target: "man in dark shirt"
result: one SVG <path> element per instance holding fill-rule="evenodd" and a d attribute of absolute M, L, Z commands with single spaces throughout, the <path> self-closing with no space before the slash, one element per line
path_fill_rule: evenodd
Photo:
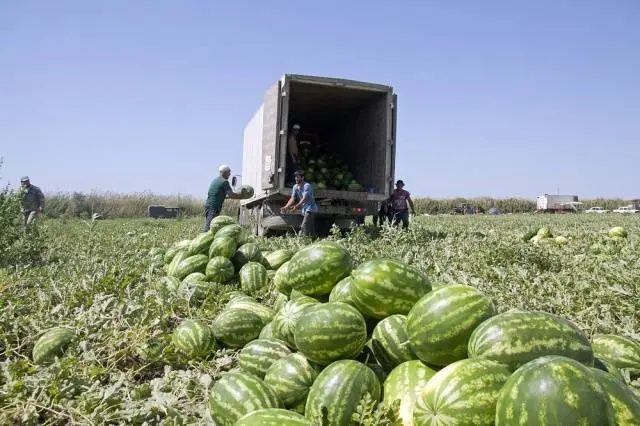
<path fill-rule="evenodd" d="M 415 210 L 413 202 L 408 191 L 404 190 L 404 183 L 401 179 L 396 182 L 396 188 L 392 193 L 388 199 L 392 214 L 393 220 L 393 225 L 396 226 L 402 221 L 403 229 L 408 228 L 409 222 L 409 211 L 408 206 L 411 206 L 411 213 L 415 215 Z"/>
<path fill-rule="evenodd" d="M 229 166 L 225 165 L 220 165 L 219 170 L 220 176 L 213 180 L 210 185 L 208 191 L 208 196 L 205 205 L 205 223 L 203 232 L 208 232 L 210 229 L 210 224 L 213 219 L 220 214 L 224 202 L 226 198 L 237 199 L 243 198 L 241 194 L 234 192 L 228 180 L 231 174 L 231 170 Z"/>
<path fill-rule="evenodd" d="M 21 186 L 23 191 L 22 208 L 23 218 L 25 226 L 33 223 L 38 214 L 44 214 L 45 198 L 43 193 L 39 187 L 31 184 L 28 176 L 21 177 Z"/>

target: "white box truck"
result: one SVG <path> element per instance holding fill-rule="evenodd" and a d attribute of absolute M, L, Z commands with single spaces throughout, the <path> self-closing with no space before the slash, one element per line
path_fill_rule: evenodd
<path fill-rule="evenodd" d="M 243 156 L 241 180 L 243 185 L 251 185 L 254 189 L 253 197 L 240 201 L 239 222 L 258 236 L 299 230 L 302 218 L 299 211 L 282 214 L 280 210 L 292 193 L 291 178 L 293 171 L 287 160 L 287 141 L 291 127 L 295 124 L 301 125 L 301 142 L 307 140 L 312 144 L 321 144 L 325 151 L 339 159 L 360 187 L 333 189 L 324 185 L 314 185 L 314 195 L 319 208 L 316 218 L 317 233 L 327 233 L 333 223 L 342 229 L 347 229 L 354 223 L 363 223 L 365 215 L 374 214 L 376 203 L 388 197 L 394 187 L 397 97 L 391 86 L 337 78 L 290 74 L 286 74 L 268 88 L 259 107 L 244 129 Z M 306 179 L 311 183 L 318 183 L 311 179 Z"/>
<path fill-rule="evenodd" d="M 560 195 L 544 194 L 537 197 L 537 212 L 545 213 L 566 212 L 577 212 L 579 207 L 582 203 L 578 201 L 578 195 Z"/>

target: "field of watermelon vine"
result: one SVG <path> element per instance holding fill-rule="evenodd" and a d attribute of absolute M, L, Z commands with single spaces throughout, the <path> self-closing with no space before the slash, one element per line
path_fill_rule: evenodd
<path fill-rule="evenodd" d="M 196 237 L 202 225 L 200 218 L 180 220 L 43 220 L 40 231 L 47 242 L 43 262 L 0 270 L 0 424 L 50 425 L 89 424 L 211 424 L 211 417 L 207 407 L 208 392 L 222 373 L 238 368 L 237 350 L 219 348 L 213 357 L 206 360 L 186 359 L 171 346 L 171 332 L 187 317 L 211 322 L 230 299 L 229 292 L 240 288 L 234 280 L 199 298 L 190 293 L 169 294 L 161 281 L 165 273 L 162 263 L 148 253 L 155 248 L 165 250 L 175 242 Z M 330 238 L 346 246 L 356 265 L 380 256 L 401 260 L 425 272 L 432 282 L 469 284 L 491 297 L 500 313 L 515 308 L 547 311 L 569 319 L 588 335 L 610 333 L 640 338 L 640 217 L 607 215 L 592 217 L 585 215 L 510 215 L 506 216 L 434 216 L 417 218 L 408 231 L 386 229 L 379 231 L 367 226 L 346 235 L 333 234 Z M 44 330 L 60 326 L 70 327 L 75 333 L 74 341 L 62 355 L 48 364 L 34 364 L 31 351 Z M 262 250 L 303 248 L 310 241 L 292 238 L 255 239 Z M 535 244 L 524 236 L 546 225 L 554 235 L 567 238 Z M 362 409 L 361 424 L 385 424 L 379 413 Z M 623 226 L 629 236 L 622 239 L 608 239 L 607 232 L 613 226 Z M 256 299 L 271 303 L 274 297 L 271 287 L 255 294 Z"/>

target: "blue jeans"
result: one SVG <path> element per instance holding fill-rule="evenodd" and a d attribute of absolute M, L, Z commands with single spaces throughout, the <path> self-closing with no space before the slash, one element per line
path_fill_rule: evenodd
<path fill-rule="evenodd" d="M 203 230 L 203 232 L 208 232 L 210 229 L 210 225 L 212 220 L 219 215 L 219 211 L 213 210 L 215 209 L 205 208 L 205 224 Z"/>
<path fill-rule="evenodd" d="M 403 229 L 404 229 L 408 228 L 409 222 L 409 211 L 407 210 L 402 210 L 400 211 L 394 211 L 393 214 L 393 225 L 396 226 L 402 221 L 402 225 Z"/>

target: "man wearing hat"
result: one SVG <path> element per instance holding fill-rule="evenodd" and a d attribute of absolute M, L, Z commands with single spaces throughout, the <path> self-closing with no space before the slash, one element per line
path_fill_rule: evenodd
<path fill-rule="evenodd" d="M 35 221 L 36 215 L 44 213 L 45 198 L 43 193 L 40 188 L 30 183 L 30 178 L 24 175 L 21 179 L 21 187 L 24 192 L 24 196 L 22 200 L 22 210 L 25 226 L 31 224 Z"/>
<path fill-rule="evenodd" d="M 242 198 L 241 194 L 234 192 L 228 180 L 231 174 L 231 168 L 227 165 L 220 165 L 219 170 L 220 175 L 211 182 L 208 191 L 208 196 L 205 205 L 205 223 L 203 232 L 208 232 L 210 229 L 210 224 L 213 219 L 220 214 L 225 198 L 238 199 Z"/>
<path fill-rule="evenodd" d="M 296 183 L 293 188 L 291 197 L 287 203 L 282 209 L 283 212 L 300 209 L 303 216 L 300 232 L 303 235 L 311 237 L 315 237 L 315 214 L 318 210 L 313 193 L 313 189 L 310 184 L 304 181 L 304 171 L 300 170 L 294 171 L 294 174 Z"/>
<path fill-rule="evenodd" d="M 402 221 L 403 229 L 408 228 L 409 222 L 409 211 L 408 206 L 410 206 L 412 214 L 415 214 L 415 209 L 409 192 L 403 189 L 404 187 L 404 183 L 401 179 L 396 182 L 396 189 L 391 194 L 388 200 L 391 209 L 391 213 L 393 220 L 393 225 L 396 226 Z"/>

